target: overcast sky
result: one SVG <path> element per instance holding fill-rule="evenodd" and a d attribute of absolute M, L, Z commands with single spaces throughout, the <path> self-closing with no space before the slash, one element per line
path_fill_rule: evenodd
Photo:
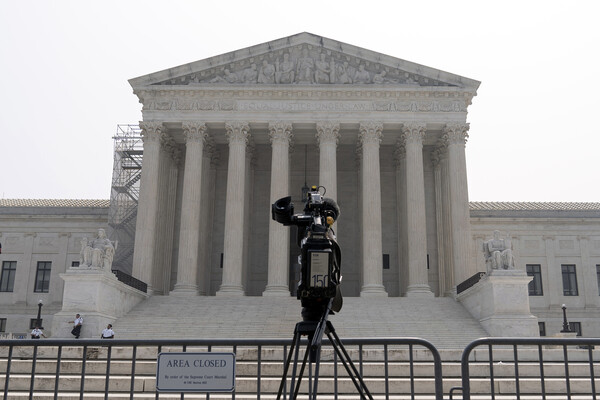
<path fill-rule="evenodd" d="M 141 119 L 141 106 L 127 81 L 128 79 L 305 31 L 481 81 L 481 86 L 469 109 L 470 128 L 467 155 L 470 201 L 600 201 L 599 157 L 600 143 L 599 99 L 600 91 L 600 2 L 512 1 L 493 2 L 485 1 L 238 1 L 29 1 L 0 1 L 0 198 L 110 198 L 113 139 L 117 124 L 136 123 Z"/>

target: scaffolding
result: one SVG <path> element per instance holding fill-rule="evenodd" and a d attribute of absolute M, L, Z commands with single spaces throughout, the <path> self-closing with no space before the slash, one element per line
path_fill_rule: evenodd
<path fill-rule="evenodd" d="M 132 270 L 137 210 L 138 205 L 143 154 L 143 144 L 141 134 L 141 130 L 138 125 L 117 125 L 117 131 L 114 137 L 114 160 L 109 215 L 109 237 L 118 243 L 113 261 L 113 268 L 130 274 Z"/>

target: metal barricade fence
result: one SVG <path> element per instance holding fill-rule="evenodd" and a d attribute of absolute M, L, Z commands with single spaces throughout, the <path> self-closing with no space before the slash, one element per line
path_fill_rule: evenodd
<path fill-rule="evenodd" d="M 142 340 L 46 339 L 42 340 L 0 340 L 0 385 L 3 389 L 4 399 L 34 397 L 54 398 L 73 397 L 98 399 L 173 398 L 173 393 L 157 392 L 155 385 L 157 356 L 162 352 L 232 352 L 236 358 L 236 387 L 234 392 L 225 394 L 195 393 L 176 394 L 181 398 L 245 398 L 274 398 L 280 385 L 283 366 L 292 341 L 284 339 L 256 339 Z M 412 399 L 423 397 L 443 400 L 442 363 L 438 350 L 428 341 L 416 338 L 343 338 L 344 345 L 375 398 L 388 399 L 401 395 Z M 333 398 L 360 398 L 328 340 L 324 338 L 322 345 L 319 391 Z M 313 371 L 309 370 L 303 387 L 313 379 Z M 284 398 L 288 397 L 289 381 L 284 385 Z"/>
<path fill-rule="evenodd" d="M 600 338 L 482 338 L 471 343 L 464 349 L 461 359 L 461 375 L 462 387 L 454 387 L 450 389 L 450 399 L 454 399 L 454 392 L 462 392 L 462 400 L 470 400 L 472 394 L 482 398 L 494 400 L 498 398 L 519 400 L 523 397 L 528 399 L 597 399 L 596 390 L 596 367 L 600 367 L 600 352 L 594 350 L 600 343 Z M 476 378 L 471 373 L 471 367 L 480 369 Z M 477 378 L 478 387 L 473 391 L 472 382 Z M 555 369 L 554 373 L 548 374 L 551 366 Z M 525 368 L 529 372 L 525 377 L 522 372 Z M 539 371 L 533 375 L 534 368 Z"/>

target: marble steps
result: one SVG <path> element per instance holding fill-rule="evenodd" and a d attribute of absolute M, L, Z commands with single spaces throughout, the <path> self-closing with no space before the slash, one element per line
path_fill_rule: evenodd
<path fill-rule="evenodd" d="M 295 324 L 302 319 L 300 302 L 294 298 L 250 297 L 229 298 L 223 297 L 193 297 L 153 296 L 113 323 L 118 338 L 179 338 L 291 338 Z M 340 313 L 329 317 L 340 337 L 420 337 L 431 341 L 436 347 L 461 349 L 474 340 L 488 335 L 462 306 L 450 298 L 344 298 L 344 307 Z"/>
<path fill-rule="evenodd" d="M 61 371 L 59 381 L 59 398 L 67 399 L 79 392 L 81 385 L 81 348 L 65 347 L 62 352 Z M 154 393 L 156 366 L 156 350 L 140 347 L 137 354 L 134 387 L 136 398 Z M 87 359 L 85 365 L 86 375 L 84 385 L 87 399 L 104 393 L 107 347 L 89 348 L 92 359 Z M 257 350 L 240 349 L 236 364 L 236 398 L 256 392 Z M 544 369 L 546 377 L 545 386 L 547 395 L 565 394 L 566 387 L 561 349 L 547 349 L 544 353 Z M 264 348 L 261 354 L 261 393 L 268 397 L 277 392 L 283 367 L 281 359 L 282 354 Z M 389 390 L 395 394 L 410 393 L 410 368 L 407 351 L 398 350 L 390 352 L 389 377 Z M 34 384 L 35 398 L 44 398 L 54 390 L 55 382 L 56 361 L 48 358 L 54 354 L 50 349 L 43 355 L 39 351 Z M 590 394 L 591 390 L 586 350 L 574 350 L 569 352 L 569 360 L 579 362 L 569 366 L 570 386 L 573 394 Z M 515 393 L 514 365 L 510 362 L 512 351 L 500 349 L 494 353 L 494 360 L 507 360 L 502 363 L 494 362 L 495 392 L 499 394 Z M 109 390 L 111 398 L 126 398 L 131 386 L 131 360 L 113 358 L 110 367 Z M 32 363 L 25 353 L 16 358 L 12 361 L 9 399 L 23 398 L 23 393 L 29 392 Z M 534 350 L 524 350 L 520 357 L 519 369 L 521 394 L 540 394 L 539 363 L 533 362 Z M 433 394 L 433 363 L 421 352 L 415 352 L 413 369 L 415 390 L 423 399 Z M 486 351 L 476 351 L 473 356 L 475 360 L 470 367 L 472 393 L 489 394 L 489 368 L 486 358 Z M 443 359 L 450 360 L 443 363 L 444 393 L 448 393 L 450 388 L 461 385 L 459 355 L 456 351 L 442 350 Z M 370 390 L 376 394 L 384 393 L 384 368 L 382 364 L 366 360 L 363 365 L 365 379 Z M 332 356 L 324 351 L 318 392 L 327 394 L 333 391 L 333 363 L 327 360 Z M 338 365 L 338 391 L 350 396 L 356 391 L 340 364 Z M 4 387 L 6 359 L 4 354 L 0 359 L 0 387 Z M 110 355 L 119 354 L 125 358 L 130 349 L 114 348 Z M 377 359 L 377 352 L 366 352 L 365 360 Z M 600 365 L 595 364 L 595 376 L 600 376 Z M 600 388 L 600 377 L 595 385 Z"/>

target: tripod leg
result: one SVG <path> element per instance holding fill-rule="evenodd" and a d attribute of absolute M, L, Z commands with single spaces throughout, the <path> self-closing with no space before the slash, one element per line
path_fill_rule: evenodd
<path fill-rule="evenodd" d="M 332 324 L 328 320 L 327 325 L 328 328 L 326 332 L 329 339 L 335 351 L 341 360 L 348 374 L 351 378 L 356 388 L 361 394 L 361 398 L 366 398 L 363 392 L 367 395 L 369 399 L 374 400 L 362 377 L 356 368 L 345 348 L 335 331 Z"/>
<path fill-rule="evenodd" d="M 310 343 L 309 343 L 305 352 L 302 365 L 298 376 L 298 381 L 294 390 L 294 394 L 292 398 L 292 399 L 296 399 L 298 395 L 302 379 L 306 365 L 309 353 L 309 351 Z M 294 366 L 294 376 L 292 377 L 292 381 L 290 389 L 291 390 L 294 385 L 295 374 L 297 363 Z M 298 354 L 298 351 L 299 345 L 296 349 L 296 351 Z M 296 355 L 296 361 L 297 359 L 297 354 Z"/>
<path fill-rule="evenodd" d="M 314 364 L 315 362 L 315 371 L 313 380 L 312 399 L 315 400 L 317 399 L 318 387 L 319 374 L 320 366 L 321 350 L 321 346 L 319 342 L 319 345 L 317 349 L 312 349 L 312 345 L 310 343 L 309 346 L 311 346 L 311 351 L 315 351 L 316 352 L 315 357 Z"/>
<path fill-rule="evenodd" d="M 285 385 L 290 364 L 293 355 L 295 354 L 296 356 L 294 359 L 294 373 L 295 371 L 295 367 L 297 363 L 297 352 L 294 352 L 294 349 L 298 347 L 300 335 L 297 329 L 295 329 L 291 347 L 284 367 L 282 378 L 277 396 L 277 400 L 280 400 Z"/>

